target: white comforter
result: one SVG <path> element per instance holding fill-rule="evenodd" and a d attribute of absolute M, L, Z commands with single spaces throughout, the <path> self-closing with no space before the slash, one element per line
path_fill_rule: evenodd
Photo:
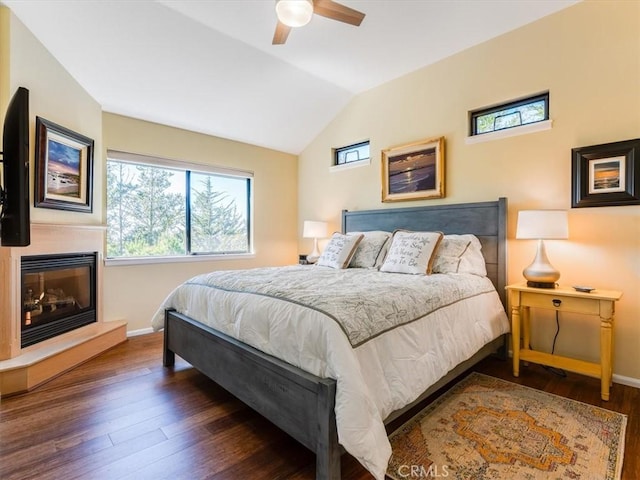
<path fill-rule="evenodd" d="M 407 405 L 459 363 L 469 358 L 484 345 L 509 330 L 507 318 L 498 296 L 489 279 L 468 274 L 418 276 L 386 273 L 365 269 L 335 270 L 323 267 L 293 266 L 271 269 L 258 269 L 241 273 L 243 280 L 234 281 L 232 272 L 216 272 L 195 277 L 172 292 L 154 315 L 152 326 L 156 331 L 163 327 L 164 309 L 171 308 L 317 376 L 335 378 L 337 382 L 335 410 L 339 442 L 379 480 L 383 479 L 391 452 L 383 421 L 390 413 Z M 421 300 L 417 296 L 422 289 L 431 296 L 440 295 L 441 301 Z M 383 282 L 390 282 L 389 297 L 385 298 L 379 289 Z M 340 295 L 348 299 L 349 307 L 341 308 L 336 302 Z M 447 294 L 434 294 L 437 285 L 446 286 Z M 373 297 L 365 299 L 366 291 L 372 291 Z M 358 321 L 353 321 L 354 316 L 363 317 Z M 427 310 L 420 306 L 428 303 Z M 362 330 L 369 333 L 363 337 Z"/>

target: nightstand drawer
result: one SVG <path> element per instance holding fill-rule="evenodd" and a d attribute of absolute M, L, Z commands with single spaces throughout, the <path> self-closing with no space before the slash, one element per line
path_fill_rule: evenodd
<path fill-rule="evenodd" d="M 542 308 L 556 309 L 560 311 L 579 313 L 590 315 L 599 315 L 600 311 L 600 301 L 597 299 L 579 298 L 562 295 L 557 296 L 537 293 L 521 292 L 521 305 L 526 306 Z"/>

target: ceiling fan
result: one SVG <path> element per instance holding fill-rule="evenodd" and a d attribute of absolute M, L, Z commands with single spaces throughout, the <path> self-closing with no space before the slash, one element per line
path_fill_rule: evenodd
<path fill-rule="evenodd" d="M 365 14 L 336 2 L 332 0 L 276 0 L 276 12 L 278 20 L 272 43 L 274 45 L 280 45 L 285 43 L 292 28 L 304 26 L 311 20 L 313 13 L 333 20 L 351 24 L 349 25 L 359 26 L 364 18 Z"/>

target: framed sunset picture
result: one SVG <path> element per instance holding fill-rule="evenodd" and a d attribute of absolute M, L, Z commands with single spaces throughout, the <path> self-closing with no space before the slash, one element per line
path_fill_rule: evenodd
<path fill-rule="evenodd" d="M 625 191 L 625 156 L 613 157 L 593 160 L 588 163 L 589 167 L 588 194 L 598 194 L 616 192 L 621 192 Z"/>
<path fill-rule="evenodd" d="M 39 207 L 88 212 L 92 212 L 92 181 L 94 141 L 89 138 L 40 117 L 36 117 L 36 161 L 35 206 Z"/>
<path fill-rule="evenodd" d="M 635 165 L 639 162 L 640 148 L 640 139 L 633 139 L 624 141 L 576 148 L 572 149 L 572 208 L 585 207 L 612 206 L 640 204 L 640 169 Z"/>
<path fill-rule="evenodd" d="M 445 176 L 444 136 L 382 150 L 382 202 L 416 200 L 434 198 L 443 198 L 445 194 Z"/>

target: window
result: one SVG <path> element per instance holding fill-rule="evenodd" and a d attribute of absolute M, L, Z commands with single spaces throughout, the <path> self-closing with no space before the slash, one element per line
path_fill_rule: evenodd
<path fill-rule="evenodd" d="M 248 253 L 251 249 L 250 239 L 251 173 L 200 165 L 196 165 L 119 152 L 108 151 L 107 163 L 107 258 L 180 256 L 187 255 Z"/>
<path fill-rule="evenodd" d="M 470 112 L 470 131 L 471 136 L 479 135 L 529 124 L 549 120 L 549 92 L 532 97 Z"/>
<path fill-rule="evenodd" d="M 334 166 L 343 165 L 350 163 L 366 160 L 370 159 L 370 145 L 369 141 L 363 142 L 348 146 L 337 148 L 334 149 Z"/>

